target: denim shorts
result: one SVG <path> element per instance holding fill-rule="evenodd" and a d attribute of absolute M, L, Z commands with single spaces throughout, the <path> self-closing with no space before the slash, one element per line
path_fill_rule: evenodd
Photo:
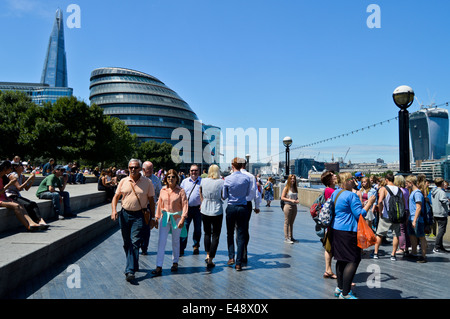
<path fill-rule="evenodd" d="M 411 220 L 408 220 L 407 225 L 407 229 L 408 235 L 410 235 L 414 236 L 418 238 L 426 236 L 425 235 L 425 229 L 424 222 L 422 221 L 418 221 L 416 222 L 416 226 L 417 227 L 413 228 Z"/>

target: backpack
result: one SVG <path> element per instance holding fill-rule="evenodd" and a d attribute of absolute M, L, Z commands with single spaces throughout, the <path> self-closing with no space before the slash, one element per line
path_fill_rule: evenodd
<path fill-rule="evenodd" d="M 388 216 L 390 221 L 394 223 L 403 223 L 406 219 L 406 215 L 405 206 L 403 198 L 403 194 L 400 188 L 399 188 L 397 193 L 395 196 L 392 192 L 389 187 L 385 186 L 386 189 L 390 195 L 389 202 L 388 201 L 389 207 L 389 209 L 387 209 Z"/>
<path fill-rule="evenodd" d="M 318 218 L 319 222 L 321 223 L 322 227 L 327 227 L 331 225 L 332 220 L 335 213 L 335 203 L 340 195 L 344 190 L 343 188 L 337 195 L 335 201 L 332 200 L 332 197 L 329 198 L 322 207 L 319 213 Z"/>
<path fill-rule="evenodd" d="M 322 207 L 326 201 L 323 193 L 319 195 L 313 203 L 311 207 L 310 208 L 310 213 L 312 218 L 314 219 L 319 213 Z"/>
<path fill-rule="evenodd" d="M 434 222 L 433 213 L 431 202 L 431 193 L 430 191 L 428 195 L 425 199 L 424 197 L 424 202 L 422 205 L 424 212 L 423 217 L 425 226 L 429 226 L 433 225 Z"/>

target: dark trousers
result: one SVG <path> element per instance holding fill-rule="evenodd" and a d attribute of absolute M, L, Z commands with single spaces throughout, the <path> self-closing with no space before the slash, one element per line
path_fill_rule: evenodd
<path fill-rule="evenodd" d="M 436 236 L 435 243 L 435 248 L 439 249 L 443 249 L 444 248 L 443 243 L 443 237 L 446 231 L 446 230 L 448 219 L 447 217 L 434 217 L 435 221 L 436 220 L 438 227 L 438 232 Z"/>
<path fill-rule="evenodd" d="M 205 250 L 209 255 L 210 258 L 214 258 L 216 254 L 217 249 L 221 232 L 223 219 L 223 214 L 215 216 L 202 215 L 203 226 L 204 232 L 204 240 Z"/>
<path fill-rule="evenodd" d="M 144 219 L 142 230 L 142 236 L 141 249 L 143 253 L 146 253 L 148 250 L 149 243 L 151 231 L 150 227 L 151 221 L 150 219 L 149 224 L 146 224 Z M 148 203 L 147 209 L 150 210 L 150 206 Z"/>
<path fill-rule="evenodd" d="M 200 243 L 202 230 L 202 217 L 200 211 L 200 206 L 190 206 L 188 210 L 188 216 L 185 221 L 185 224 L 187 232 L 189 232 L 189 228 L 192 221 L 194 225 L 193 238 L 193 247 L 197 247 L 198 248 L 200 247 Z M 186 238 L 181 238 L 180 243 L 180 254 L 183 254 L 185 249 L 187 245 L 188 237 L 184 237 Z"/>
<path fill-rule="evenodd" d="M 248 236 L 248 231 L 249 221 L 247 205 L 228 205 L 226 209 L 227 240 L 228 249 L 228 253 L 229 259 L 234 258 L 235 254 L 234 236 L 235 228 L 237 234 L 236 238 L 237 244 L 237 248 L 236 259 L 235 261 L 236 265 L 241 265 L 244 257 L 244 252 Z"/>
<path fill-rule="evenodd" d="M 61 191 L 49 192 L 50 191 L 39 194 L 39 199 L 50 199 L 51 198 L 56 219 L 59 215 L 63 215 L 61 212 L 60 201 L 60 197 L 64 198 L 63 199 L 64 209 L 64 215 L 70 215 L 72 214 L 70 204 L 70 196 L 68 192 L 66 191 Z"/>
<path fill-rule="evenodd" d="M 142 232 L 143 224 L 145 224 L 144 217 L 142 211 L 129 211 L 122 209 L 119 214 L 119 223 L 121 230 L 124 245 L 123 246 L 126 256 L 126 261 L 125 274 L 129 273 L 133 274 L 139 270 L 139 249 L 141 245 L 142 239 Z"/>
<path fill-rule="evenodd" d="M 244 249 L 243 260 L 245 263 L 247 260 L 247 249 L 250 237 L 249 232 L 249 227 L 248 225 L 247 232 L 247 236 L 245 245 Z M 250 201 L 247 202 L 248 218 L 248 222 L 249 224 L 252 213 L 253 209 L 252 206 L 252 202 Z"/>

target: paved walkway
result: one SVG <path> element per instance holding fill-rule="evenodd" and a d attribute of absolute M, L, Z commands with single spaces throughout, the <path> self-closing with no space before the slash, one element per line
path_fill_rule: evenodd
<path fill-rule="evenodd" d="M 140 271 L 136 273 L 136 284 L 126 283 L 124 273 L 125 259 L 120 231 L 116 228 L 75 252 L 71 257 L 53 266 L 39 276 L 9 294 L 8 298 L 24 299 L 199 299 L 335 299 L 333 292 L 337 281 L 323 278 L 324 268 L 323 248 L 314 232 L 314 224 L 306 208 L 301 206 L 294 227 L 294 235 L 300 242 L 293 244 L 285 244 L 283 236 L 283 222 L 284 216 L 279 206 L 279 201 L 274 201 L 271 208 L 262 207 L 261 213 L 252 215 L 250 223 L 249 265 L 240 272 L 226 265 L 227 259 L 225 219 L 216 260 L 216 267 L 210 271 L 206 269 L 204 259 L 206 254 L 192 255 L 192 250 L 188 249 L 185 256 L 180 259 L 180 267 L 177 273 L 170 273 L 171 259 L 171 248 L 170 235 L 166 248 L 163 276 L 152 278 L 151 271 L 155 268 L 157 240 L 157 230 L 152 230 L 150 242 L 149 255 L 140 257 Z M 354 280 L 356 284 L 355 293 L 362 299 L 421 299 L 450 298 L 450 285 L 449 268 L 450 254 L 432 254 L 433 246 L 430 241 L 428 252 L 428 263 L 420 264 L 401 258 L 394 262 L 389 259 L 390 245 L 382 246 L 380 250 L 387 253 L 378 260 L 369 259 L 368 255 L 372 248 L 364 256 Z M 192 245 L 192 239 L 189 238 L 188 248 Z"/>

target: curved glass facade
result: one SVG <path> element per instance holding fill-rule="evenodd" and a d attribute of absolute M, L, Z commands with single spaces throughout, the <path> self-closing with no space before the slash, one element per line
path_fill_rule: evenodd
<path fill-rule="evenodd" d="M 186 102 L 175 92 L 166 86 L 163 82 L 152 76 L 135 70 L 115 67 L 97 68 L 91 73 L 90 82 L 90 102 L 103 108 L 104 114 L 120 118 L 129 128 L 131 133 L 136 134 L 141 141 L 154 140 L 160 143 L 165 141 L 175 146 L 180 141 L 178 136 L 174 136 L 175 140 L 171 140 L 173 129 L 184 128 L 190 132 L 191 138 L 191 163 L 198 162 L 198 159 L 202 159 L 203 150 L 210 145 L 205 141 L 201 140 L 200 147 L 195 148 L 194 137 L 203 139 L 204 126 L 195 125 L 195 121 L 199 121 L 197 116 Z"/>
<path fill-rule="evenodd" d="M 430 108 L 426 109 L 422 109 L 410 115 L 410 130 L 414 161 L 440 159 L 446 155 L 446 146 L 448 142 L 449 126 L 449 118 L 447 109 L 435 108 Z"/>

